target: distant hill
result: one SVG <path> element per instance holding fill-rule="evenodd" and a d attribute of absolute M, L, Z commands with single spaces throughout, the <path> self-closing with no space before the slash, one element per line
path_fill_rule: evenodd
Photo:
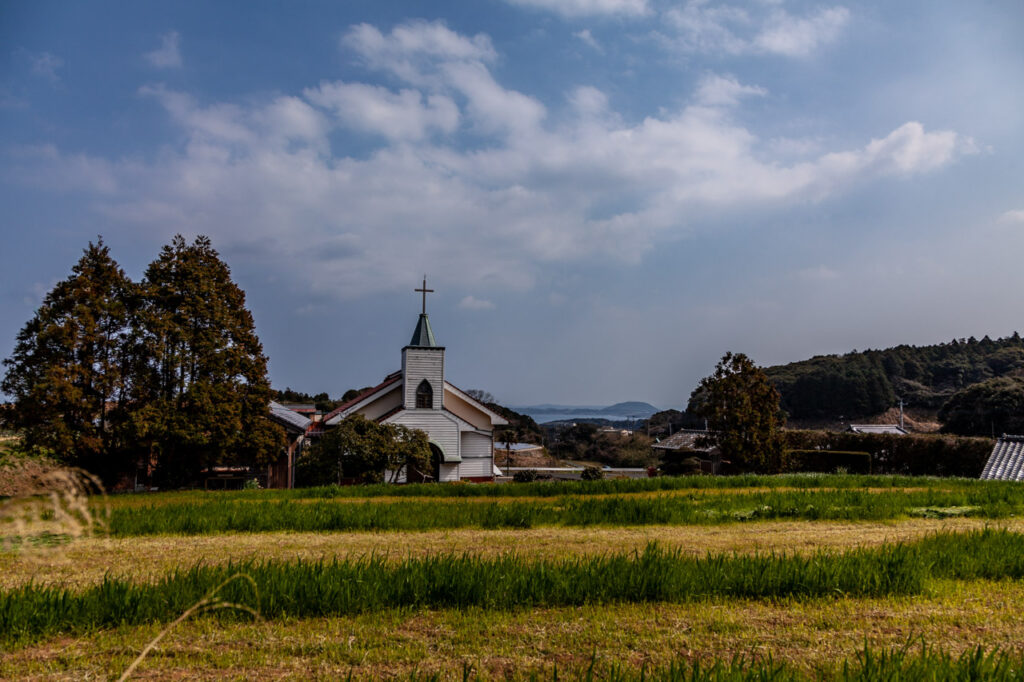
<path fill-rule="evenodd" d="M 901 397 L 907 406 L 937 410 L 957 392 L 971 385 L 997 377 L 1024 375 L 1024 340 L 1015 333 L 1008 337 L 994 340 L 987 338 L 955 339 L 947 343 L 925 346 L 902 345 L 882 350 L 855 351 L 842 355 L 817 356 L 807 360 L 766 368 L 766 372 L 781 394 L 781 405 L 791 417 L 799 419 L 811 418 L 847 419 L 881 413 L 897 404 Z"/>
<path fill-rule="evenodd" d="M 645 402 L 635 401 L 627 401 L 608 406 L 576 406 L 547 404 L 513 407 L 516 411 L 533 416 L 538 415 L 550 416 L 555 415 L 571 416 L 576 415 L 585 415 L 589 416 L 602 415 L 625 417 L 634 417 L 642 420 L 659 411 L 657 408 Z"/>

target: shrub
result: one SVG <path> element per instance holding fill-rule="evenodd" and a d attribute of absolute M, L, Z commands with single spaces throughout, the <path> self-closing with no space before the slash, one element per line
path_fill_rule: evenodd
<path fill-rule="evenodd" d="M 867 474 L 871 473 L 871 454 L 863 451 L 817 450 L 790 450 L 789 454 L 792 470 L 801 472 L 842 473 Z"/>
<path fill-rule="evenodd" d="M 517 483 L 530 483 L 535 482 L 538 478 L 538 472 L 535 470 L 530 469 L 526 470 L 518 471 L 513 475 L 513 481 Z"/>
<path fill-rule="evenodd" d="M 803 430 L 783 431 L 787 447 L 793 450 L 819 450 L 867 452 L 871 454 L 872 470 L 875 474 L 881 474 L 979 477 L 994 443 L 988 438 L 964 437 L 930 434 L 908 435 L 843 433 Z"/>
<path fill-rule="evenodd" d="M 604 478 L 604 474 L 603 470 L 595 466 L 589 466 L 585 468 L 581 474 L 581 480 L 588 481 L 600 480 Z"/>

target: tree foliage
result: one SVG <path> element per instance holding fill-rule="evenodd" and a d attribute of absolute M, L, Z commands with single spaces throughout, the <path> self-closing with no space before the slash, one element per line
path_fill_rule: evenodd
<path fill-rule="evenodd" d="M 276 390 L 272 391 L 274 400 L 283 403 L 298 403 L 313 404 L 317 411 L 325 413 L 329 412 L 348 400 L 345 396 L 353 397 L 359 393 L 354 389 L 346 392 L 342 398 L 335 399 L 331 399 L 326 391 L 315 394 L 306 393 L 294 390 L 287 386 L 284 390 Z"/>
<path fill-rule="evenodd" d="M 593 461 L 614 466 L 633 467 L 646 466 L 657 462 L 652 450 L 653 440 L 640 432 L 624 435 L 618 430 L 605 431 L 597 424 L 580 422 L 573 425 L 555 429 L 549 447 L 551 454 L 560 459 L 583 461 Z"/>
<path fill-rule="evenodd" d="M 189 245 L 179 234 L 147 269 L 144 281 L 134 285 L 111 258 L 103 242 L 89 246 L 67 280 L 57 285 L 19 335 L 14 354 L 4 362 L 8 368 L 1 388 L 15 399 L 10 421 L 23 432 L 27 447 L 48 449 L 58 459 L 108 477 L 133 473 L 136 462 L 156 463 L 163 484 L 194 482 L 203 466 L 231 463 L 263 464 L 279 452 L 284 432 L 266 418 L 270 392 L 265 359 L 242 290 L 230 279 L 230 271 L 204 236 Z"/>
<path fill-rule="evenodd" d="M 13 408 L 6 411 L 10 426 L 22 432 L 26 448 L 46 451 L 65 462 L 107 475 L 123 466 L 127 449 L 125 426 L 133 397 L 133 317 L 137 300 L 136 290 L 100 238 L 96 244 L 90 243 L 66 280 L 60 282 L 47 294 L 39 309 L 19 332 L 13 354 L 3 362 L 7 369 L 0 388 L 13 398 Z"/>
<path fill-rule="evenodd" d="M 1024 376 L 1007 376 L 987 380 L 969 386 L 956 393 L 944 404 L 939 413 L 944 431 L 961 435 L 996 436 L 1006 433 L 1015 434 L 1024 433 Z"/>
<path fill-rule="evenodd" d="M 178 234 L 147 269 L 141 286 L 145 297 L 140 311 L 146 360 L 140 384 L 143 406 L 134 412 L 136 433 L 157 454 L 159 478 L 170 483 L 188 482 L 200 469 L 217 464 L 264 464 L 276 455 L 283 442 L 281 429 L 265 418 L 271 395 L 264 356 L 242 290 L 232 281 L 229 269 L 205 237 L 200 236 L 190 245 Z"/>
<path fill-rule="evenodd" d="M 818 356 L 805 361 L 767 368 L 766 372 L 781 393 L 783 409 L 793 418 L 850 418 L 879 413 L 895 405 L 898 396 L 911 406 L 937 409 L 959 390 L 976 383 L 1024 370 L 1024 340 L 1015 333 L 1008 337 L 994 340 L 983 338 L 955 339 L 948 343 L 925 346 L 902 345 L 883 350 L 854 351 L 843 355 Z"/>
<path fill-rule="evenodd" d="M 404 471 L 412 478 L 422 478 L 429 473 L 431 465 L 431 452 L 427 436 L 423 431 L 396 424 L 378 423 L 357 414 L 345 418 L 338 426 L 327 432 L 296 463 L 297 484 L 304 486 L 340 484 L 352 480 L 363 482 L 397 482 L 400 472 Z"/>
<path fill-rule="evenodd" d="M 776 472 L 784 467 L 784 451 L 780 433 L 783 420 L 779 406 L 779 393 L 771 383 L 763 370 L 759 368 L 744 354 L 729 352 L 720 360 L 711 376 L 702 379 L 691 402 L 697 414 L 707 420 L 710 431 L 706 444 L 719 446 L 723 457 L 757 471 Z"/>

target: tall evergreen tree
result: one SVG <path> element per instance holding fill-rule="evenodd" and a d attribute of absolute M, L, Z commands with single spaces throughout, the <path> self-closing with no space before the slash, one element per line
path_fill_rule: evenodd
<path fill-rule="evenodd" d="M 168 485 L 194 481 L 203 467 L 235 463 L 267 463 L 283 444 L 283 431 L 266 418 L 271 392 L 262 347 L 255 333 L 252 315 L 246 308 L 244 292 L 232 281 L 229 269 L 205 237 L 200 236 L 190 245 L 179 234 L 148 267 L 142 284 L 144 304 L 140 313 L 147 363 L 140 385 L 141 408 L 134 413 L 135 434 L 149 446 L 157 463 L 157 478 Z"/>
<path fill-rule="evenodd" d="M 784 421 L 779 405 L 779 394 L 762 369 L 758 367 L 745 354 L 729 352 L 723 357 L 712 375 L 701 380 L 691 399 L 691 406 L 697 414 L 707 420 L 710 432 L 706 438 L 707 444 L 717 445 L 724 456 L 758 471 L 776 473 L 785 467 L 783 446 L 780 431 Z"/>
<path fill-rule="evenodd" d="M 135 287 L 111 256 L 101 237 L 96 244 L 90 243 L 67 279 L 57 284 L 18 335 L 13 355 L 3 361 L 7 371 L 0 387 L 15 400 L 7 419 L 23 433 L 24 443 L 30 449 L 47 451 L 63 462 L 83 467 L 106 478 L 130 469 L 130 452 L 124 432 L 132 392 L 132 312 L 137 299 Z"/>

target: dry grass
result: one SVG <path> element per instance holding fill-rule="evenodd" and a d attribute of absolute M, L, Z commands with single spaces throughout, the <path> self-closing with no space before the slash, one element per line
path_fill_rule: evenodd
<path fill-rule="evenodd" d="M 308 559 L 384 554 L 398 558 L 455 552 L 492 556 L 513 552 L 525 556 L 546 557 L 617 552 L 641 549 L 652 541 L 700 555 L 710 552 L 809 551 L 820 549 L 843 549 L 919 538 L 935 531 L 962 531 L 987 527 L 1004 527 L 1024 533 L 1024 518 L 999 521 L 966 518 L 905 520 L 897 522 L 791 522 L 773 521 L 717 526 L 658 526 L 606 528 L 542 528 L 526 530 L 488 530 L 468 529 L 406 533 L 268 533 L 118 538 L 84 538 L 63 547 L 59 553 L 0 553 L 0 587 L 9 588 L 28 583 L 75 586 L 99 582 L 106 573 L 143 580 L 155 579 L 172 569 L 201 561 L 216 563 L 249 558 Z"/>
<path fill-rule="evenodd" d="M 352 671 L 358 677 L 386 677 L 438 670 L 450 678 L 459 678 L 464 662 L 488 677 L 501 677 L 540 668 L 585 666 L 593 654 L 601 661 L 619 661 L 636 667 L 678 659 L 729 659 L 735 655 L 774 657 L 812 671 L 854 655 L 866 642 L 875 647 L 899 647 L 913 635 L 954 654 L 977 645 L 1017 649 L 1024 640 L 1024 624 L 1016 607 L 1024 601 L 1024 584 L 1005 580 L 1001 582 L 939 583 L 930 596 L 902 599 L 844 599 L 803 602 L 777 602 L 732 600 L 680 605 L 650 604 L 493 612 L 476 610 L 411 612 L 396 611 L 357 617 L 278 622 L 226 624 L 211 620 L 187 622 L 151 653 L 138 670 L 135 679 L 335 679 Z M 117 676 L 160 629 L 154 626 L 100 632 L 83 638 L 65 638 L 9 653 L 0 662 L 0 678 L 83 679 Z"/>
<path fill-rule="evenodd" d="M 106 535 L 109 512 L 102 485 L 96 477 L 83 470 L 66 468 L 31 470 L 16 478 L 13 497 L 0 501 L 0 554 L 32 547 L 55 547 L 75 540 Z"/>

